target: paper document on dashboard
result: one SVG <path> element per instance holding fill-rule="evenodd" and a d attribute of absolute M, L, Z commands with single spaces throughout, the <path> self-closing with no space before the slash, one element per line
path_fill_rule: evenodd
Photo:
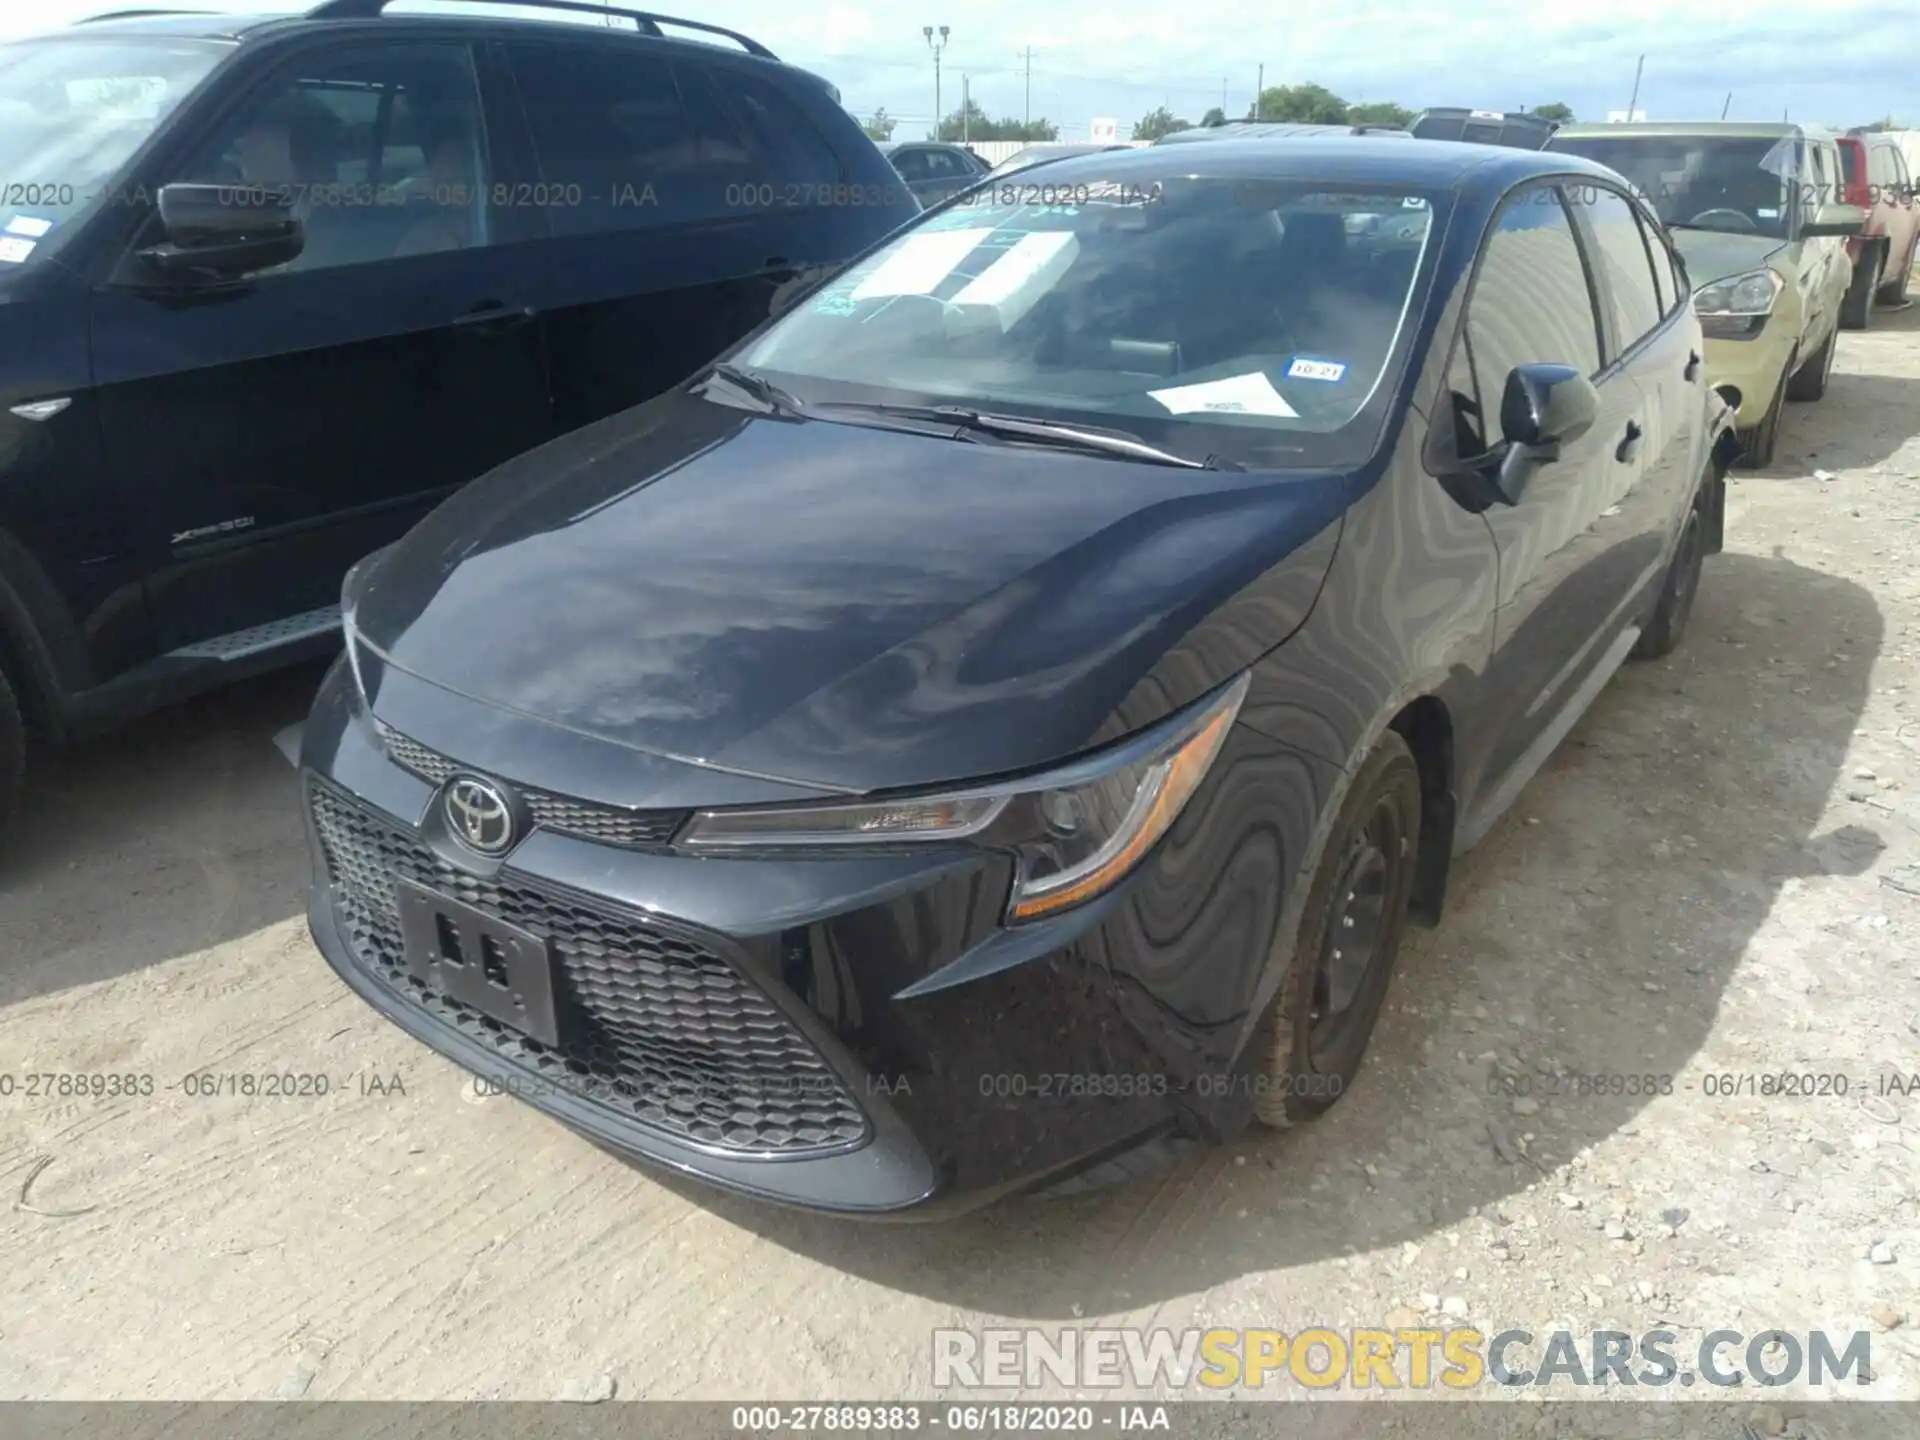
<path fill-rule="evenodd" d="M 1296 419 L 1298 414 L 1278 392 L 1263 372 L 1253 372 L 1241 376 L 1148 392 L 1152 398 L 1176 415 L 1208 411 L 1250 414 Z"/>

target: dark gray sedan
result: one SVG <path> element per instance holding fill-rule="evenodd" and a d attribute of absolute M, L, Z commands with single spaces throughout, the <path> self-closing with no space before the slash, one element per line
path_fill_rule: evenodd
<path fill-rule="evenodd" d="M 960 144 L 927 141 L 923 142 L 890 142 L 879 147 L 905 182 L 908 189 L 923 206 L 931 206 L 963 189 L 988 172 L 987 162 Z"/>

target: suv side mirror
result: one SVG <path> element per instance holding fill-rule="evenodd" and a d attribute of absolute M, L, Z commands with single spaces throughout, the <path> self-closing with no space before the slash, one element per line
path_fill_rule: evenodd
<path fill-rule="evenodd" d="M 1801 227 L 1800 233 L 1803 238 L 1830 236 L 1851 236 L 1861 233 L 1867 220 L 1866 212 L 1860 206 L 1835 202 L 1825 202 L 1815 208 L 1808 222 Z"/>
<path fill-rule="evenodd" d="M 160 187 L 156 202 L 167 241 L 139 252 L 144 260 L 168 274 L 204 273 L 219 278 L 240 277 L 296 258 L 305 246 L 303 228 L 289 198 L 262 188 L 216 184 L 176 183 Z"/>
<path fill-rule="evenodd" d="M 1501 404 L 1500 419 L 1505 446 L 1500 458 L 1497 485 L 1502 500 L 1509 505 L 1517 504 L 1534 470 L 1558 460 L 1563 446 L 1582 437 L 1596 421 L 1600 407 L 1599 392 L 1584 372 L 1562 364 L 1535 363 L 1516 366 L 1508 375 Z"/>

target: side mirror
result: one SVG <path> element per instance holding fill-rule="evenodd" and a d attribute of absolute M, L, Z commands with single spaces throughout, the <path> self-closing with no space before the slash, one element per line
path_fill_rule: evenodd
<path fill-rule="evenodd" d="M 1600 398 L 1596 388 L 1584 373 L 1567 365 L 1540 363 L 1517 366 L 1509 373 L 1502 398 L 1500 418 L 1504 442 L 1496 483 L 1502 502 L 1516 506 L 1534 471 L 1559 459 L 1563 445 L 1579 439 L 1593 426 L 1599 414 Z"/>
<path fill-rule="evenodd" d="M 1867 218 L 1866 212 L 1859 206 L 1835 202 L 1825 202 L 1814 209 L 1809 220 L 1801 227 L 1800 234 L 1803 238 L 1830 236 L 1850 236 L 1859 234 L 1864 228 Z"/>
<path fill-rule="evenodd" d="M 266 269 L 297 257 L 304 247 L 304 231 L 289 198 L 264 188 L 214 184 L 176 183 L 161 187 L 157 197 L 158 213 L 168 240 L 140 252 L 145 261 L 167 274 L 203 273 L 220 278 L 233 278 Z"/>

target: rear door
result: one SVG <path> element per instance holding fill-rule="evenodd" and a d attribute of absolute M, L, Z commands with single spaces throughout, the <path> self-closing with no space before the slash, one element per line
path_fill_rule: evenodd
<path fill-rule="evenodd" d="M 472 50 L 460 40 L 313 47 L 265 73 L 143 179 L 144 190 L 177 180 L 264 187 L 291 196 L 306 228 L 307 248 L 293 261 L 238 282 L 181 284 L 151 274 L 135 252 L 161 238 L 154 220 L 92 299 L 91 340 L 106 468 L 144 534 L 144 579 L 161 649 L 194 659 L 234 659 L 326 627 L 348 565 L 401 533 L 450 490 L 547 437 L 550 417 L 545 366 L 508 215 L 488 205 L 494 166 Z"/>
<path fill-rule="evenodd" d="M 1528 363 L 1565 363 L 1592 377 L 1602 399 L 1599 417 L 1588 433 L 1565 446 L 1560 459 L 1537 470 L 1517 505 L 1496 504 L 1484 512 L 1500 556 L 1496 643 L 1488 674 L 1489 761 L 1480 792 L 1467 803 L 1505 803 L 1498 791 L 1509 778 L 1523 778 L 1553 741 L 1552 724 L 1595 666 L 1607 656 L 1628 580 L 1608 554 L 1620 526 L 1610 512 L 1635 490 L 1645 459 L 1644 443 L 1627 443 L 1646 426 L 1644 399 L 1625 365 L 1604 363 L 1600 291 L 1576 233 L 1567 197 L 1552 183 L 1535 183 L 1505 198 L 1482 249 L 1448 383 L 1479 427 L 1465 442 L 1491 448 L 1500 442 L 1498 418 L 1506 380 L 1513 367 Z"/>
<path fill-rule="evenodd" d="M 1577 229 L 1599 286 L 1608 370 L 1623 370 L 1640 393 L 1640 410 L 1626 425 L 1618 452 L 1629 459 L 1609 467 L 1611 491 L 1596 523 L 1593 591 L 1610 597 L 1614 610 L 1600 617 L 1610 628 L 1630 618 L 1624 608 L 1639 605 L 1664 575 L 1669 545 L 1698 484 L 1695 459 L 1705 409 L 1706 380 L 1700 347 L 1687 320 L 1690 295 L 1681 288 L 1662 228 L 1645 210 L 1620 191 L 1606 185 L 1568 186 Z"/>
<path fill-rule="evenodd" d="M 741 67 L 695 59 L 643 39 L 591 32 L 579 38 L 541 35 L 498 42 L 516 83 L 540 176 L 528 200 L 554 237 L 538 283 L 559 428 L 569 429 L 641 402 L 680 382 L 766 318 L 775 291 L 832 246 L 821 218 L 835 205 L 839 160 L 776 84 Z"/>

